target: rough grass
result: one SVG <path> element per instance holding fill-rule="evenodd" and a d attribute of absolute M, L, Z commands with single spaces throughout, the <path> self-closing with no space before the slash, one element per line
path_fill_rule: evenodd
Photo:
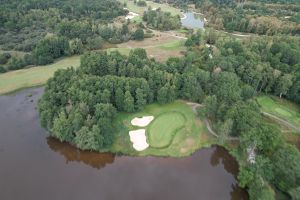
<path fill-rule="evenodd" d="M 111 151 L 116 153 L 139 156 L 146 156 L 150 155 L 155 156 L 165 156 L 180 157 L 187 156 L 191 154 L 198 149 L 202 147 L 208 146 L 214 142 L 206 133 L 205 127 L 201 120 L 197 117 L 195 115 L 191 107 L 187 105 L 184 101 L 176 101 L 176 102 L 164 105 L 154 104 L 148 105 L 141 111 L 133 114 L 123 113 L 118 114 L 114 122 L 114 126 L 117 131 L 115 139 Z M 170 144 L 163 148 L 158 148 L 150 147 L 144 151 L 138 152 L 134 150 L 128 134 L 130 130 L 140 129 L 139 128 L 132 126 L 130 122 L 133 118 L 151 115 L 155 117 L 155 119 L 146 129 L 148 133 L 149 126 L 152 129 L 151 127 L 154 122 L 159 124 L 154 124 L 157 129 L 166 128 L 164 124 L 155 120 L 160 120 L 159 117 L 173 112 L 180 113 L 186 120 L 184 125 L 181 129 L 177 130 L 176 134 L 172 134 L 168 137 L 164 138 L 164 141 L 170 141 L 170 136 L 172 135 L 172 138 Z M 161 119 L 165 122 L 169 121 L 170 124 L 173 119 L 168 120 L 168 115 Z M 181 118 L 176 120 L 181 121 Z M 167 142 L 163 143 L 166 144 Z"/>
<path fill-rule="evenodd" d="M 145 7 L 141 7 L 134 4 L 133 0 L 118 0 L 122 3 L 127 3 L 127 5 L 126 7 L 132 12 L 133 12 L 137 13 L 141 15 L 143 14 L 145 10 L 147 10 L 150 5 L 153 8 L 161 8 L 162 11 L 169 12 L 173 15 L 181 15 L 181 13 L 180 9 L 178 9 L 167 4 L 161 4 L 150 1 L 145 1 L 147 2 L 147 6 Z"/>
<path fill-rule="evenodd" d="M 64 58 L 56 62 L 56 63 L 44 66 L 39 66 L 26 69 L 18 70 L 9 72 L 2 74 L 0 74 L 0 94 L 8 93 L 11 92 L 24 88 L 37 86 L 45 84 L 48 79 L 53 76 L 54 72 L 59 69 L 64 69 L 72 66 L 76 68 L 80 65 L 80 56 L 72 56 L 74 57 L 70 57 Z"/>
<path fill-rule="evenodd" d="M 257 98 L 257 101 L 261 107 L 262 111 L 267 112 L 287 121 L 292 124 L 296 126 L 300 127 L 300 107 L 295 104 L 289 101 L 282 99 L 277 98 L 279 97 L 269 96 L 261 96 Z"/>
<path fill-rule="evenodd" d="M 147 129 L 147 131 L 148 141 L 151 147 L 157 148 L 161 148 L 168 147 L 171 143 L 175 135 L 180 129 L 184 127 L 186 120 L 184 116 L 184 115 L 179 112 L 167 112 L 157 116 Z"/>

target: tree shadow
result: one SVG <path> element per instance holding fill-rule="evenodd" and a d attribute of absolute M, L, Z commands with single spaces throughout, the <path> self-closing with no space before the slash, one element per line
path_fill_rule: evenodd
<path fill-rule="evenodd" d="M 47 143 L 51 150 L 60 154 L 66 159 L 66 163 L 73 162 L 83 163 L 92 167 L 96 169 L 100 169 L 104 167 L 108 164 L 112 164 L 114 162 L 115 158 L 114 154 L 108 153 L 101 153 L 97 152 L 85 151 L 80 150 L 73 146 L 69 144 L 64 142 L 60 142 L 60 141 L 56 139 L 51 137 L 47 137 Z"/>

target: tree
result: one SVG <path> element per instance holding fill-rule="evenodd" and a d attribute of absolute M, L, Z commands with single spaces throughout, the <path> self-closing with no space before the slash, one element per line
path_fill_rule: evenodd
<path fill-rule="evenodd" d="M 218 101 L 223 102 L 227 104 L 231 104 L 241 99 L 241 94 L 240 81 L 236 74 L 227 72 L 219 72 L 221 73 L 213 74 L 212 81 L 212 94 L 216 95 L 218 100 Z"/>
<path fill-rule="evenodd" d="M 281 190 L 286 192 L 291 189 L 296 187 L 299 186 L 300 182 L 300 154 L 298 150 L 293 146 L 287 144 L 276 150 L 272 157 L 272 161 L 274 166 L 274 177 L 273 184 L 274 184 Z"/>
<path fill-rule="evenodd" d="M 168 102 L 168 86 L 163 86 L 165 87 L 161 87 L 158 91 L 157 96 L 157 100 L 160 104 L 164 104 Z"/>
<path fill-rule="evenodd" d="M 138 0 L 137 3 L 138 6 L 142 7 L 146 7 L 147 5 L 146 1 L 142 0 Z"/>
<path fill-rule="evenodd" d="M 136 91 L 136 105 L 135 105 L 137 109 L 137 110 L 141 110 L 146 103 L 147 103 L 146 96 L 146 95 L 142 89 L 138 88 Z"/>
<path fill-rule="evenodd" d="M 288 192 L 292 199 L 293 200 L 300 200 L 300 185 L 299 187 L 291 189 L 292 190 L 288 190 L 290 191 Z"/>
<path fill-rule="evenodd" d="M 116 107 L 117 105 L 118 110 L 122 111 L 123 109 L 124 111 L 124 94 L 123 90 L 119 87 L 120 88 L 117 88 L 115 95 Z"/>
<path fill-rule="evenodd" d="M 292 86 L 293 82 L 293 76 L 289 74 L 284 74 L 286 75 L 281 76 L 277 82 L 276 86 L 275 87 L 276 94 L 280 96 L 281 99 L 282 95 L 286 95 L 290 87 Z"/>
<path fill-rule="evenodd" d="M 76 134 L 75 139 L 74 139 L 77 146 L 78 147 L 83 150 L 99 150 L 103 145 L 103 137 L 98 126 L 94 125 L 90 131 L 89 128 L 85 126 L 82 127 Z"/>
<path fill-rule="evenodd" d="M 143 40 L 144 38 L 144 32 L 142 28 L 139 28 L 133 33 L 132 38 L 135 40 Z"/>
<path fill-rule="evenodd" d="M 69 42 L 70 48 L 70 53 L 73 55 L 77 55 L 82 54 L 84 49 L 83 50 L 83 45 L 81 40 L 79 38 L 75 38 L 77 39 L 72 40 Z"/>
<path fill-rule="evenodd" d="M 133 112 L 134 110 L 134 99 L 129 91 L 128 90 L 125 92 L 124 101 L 124 110 L 127 112 Z"/>
<path fill-rule="evenodd" d="M 92 38 L 88 38 L 87 41 L 87 48 L 90 50 L 94 50 L 101 49 L 104 43 L 104 41 L 102 37 L 98 36 L 99 37 Z"/>
<path fill-rule="evenodd" d="M 58 116 L 58 117 L 54 119 L 53 126 L 52 130 L 51 131 L 52 134 L 61 141 L 66 141 L 71 142 L 73 138 L 73 136 L 70 130 L 69 122 L 65 113 L 65 112 L 62 111 Z"/>
<path fill-rule="evenodd" d="M 233 121 L 232 119 L 225 119 L 227 120 L 223 123 L 219 124 L 217 131 L 218 131 L 218 136 L 219 136 L 218 138 L 221 144 L 225 144 L 225 143 L 231 132 L 232 131 Z"/>

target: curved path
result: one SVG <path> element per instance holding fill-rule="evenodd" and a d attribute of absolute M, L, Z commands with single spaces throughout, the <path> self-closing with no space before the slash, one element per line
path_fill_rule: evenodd
<path fill-rule="evenodd" d="M 204 122 L 208 130 L 208 132 L 217 138 L 219 137 L 217 133 L 213 130 L 207 118 L 204 118 Z M 197 108 L 200 107 L 204 107 L 204 105 L 196 103 L 190 102 L 186 102 L 188 103 L 186 104 L 191 106 L 194 113 L 197 113 Z M 239 140 L 239 138 L 237 137 L 228 137 L 228 140 Z"/>
<path fill-rule="evenodd" d="M 300 132 L 300 127 L 298 127 L 292 124 L 285 120 L 274 115 L 266 112 L 262 112 L 262 114 L 266 116 L 276 120 L 280 122 L 284 125 L 290 128 Z"/>

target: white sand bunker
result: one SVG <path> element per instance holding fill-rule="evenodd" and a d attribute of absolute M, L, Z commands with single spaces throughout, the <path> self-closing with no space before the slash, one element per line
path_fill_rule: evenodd
<path fill-rule="evenodd" d="M 131 124 L 135 126 L 144 127 L 150 124 L 150 122 L 155 118 L 152 116 L 145 116 L 141 118 L 134 118 L 131 122 Z"/>
<path fill-rule="evenodd" d="M 145 129 L 137 129 L 139 130 L 129 131 L 130 139 L 130 140 L 133 144 L 133 148 L 138 151 L 142 151 L 149 147 L 149 145 L 146 140 Z"/>
<path fill-rule="evenodd" d="M 127 16 L 126 15 L 125 19 L 133 19 L 135 17 L 139 16 L 139 14 L 133 12 L 129 12 Z"/>

